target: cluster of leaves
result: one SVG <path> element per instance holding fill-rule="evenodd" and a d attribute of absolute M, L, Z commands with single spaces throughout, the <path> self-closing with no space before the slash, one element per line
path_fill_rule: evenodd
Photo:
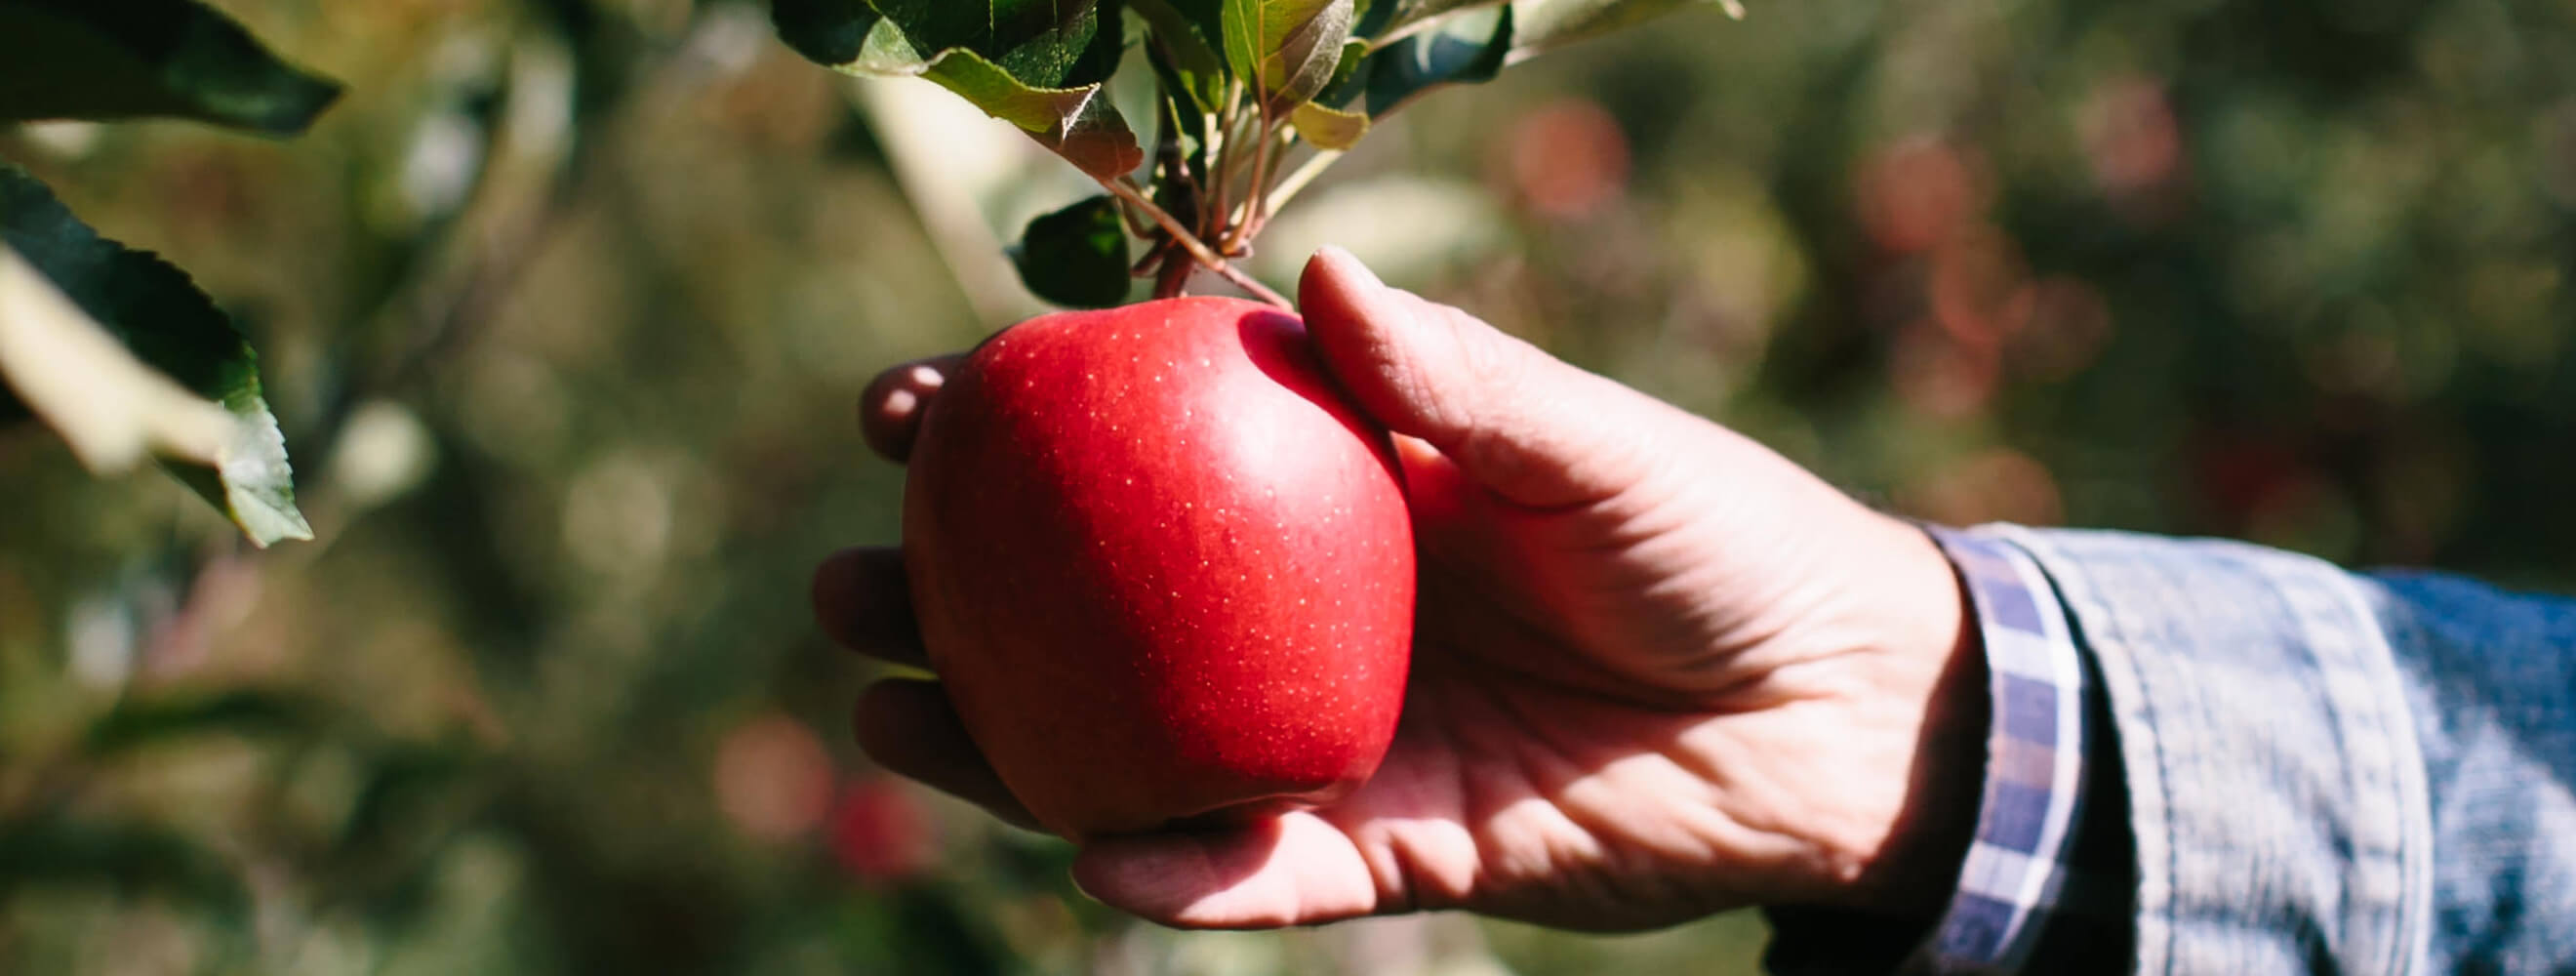
<path fill-rule="evenodd" d="M 256 354 L 231 320 L 176 267 L 97 235 L 24 169 L 0 161 L 0 423 L 33 415 L 56 429 L 93 471 L 117 472 L 152 454 L 231 518 L 256 545 L 312 536 L 297 506 L 282 434 L 261 390 Z M 279 61 L 239 25 L 193 0 L 0 0 L 0 121 L 181 117 L 278 136 L 300 133 L 338 95 L 338 85 Z"/>
<path fill-rule="evenodd" d="M 1099 182 L 1106 191 L 1031 223 L 1013 257 L 1025 283 L 1042 298 L 1073 307 L 1106 307 L 1126 299 L 1129 276 L 1155 278 L 1159 297 L 1178 294 L 1195 268 L 1214 271 L 1259 296 L 1277 297 L 1231 267 L 1275 212 L 1378 121 L 1440 85 L 1481 83 L 1518 60 L 1703 0 L 814 0 L 776 0 L 772 13 L 782 39 L 817 63 L 857 75 L 927 77 L 1022 130 Z M 1152 156 L 1105 90 L 1132 48 L 1138 49 L 1157 82 Z M 1144 260 L 1131 264 L 1129 232 L 1148 243 Z M 1287 165 L 1300 142 L 1312 149 L 1302 166 Z"/>

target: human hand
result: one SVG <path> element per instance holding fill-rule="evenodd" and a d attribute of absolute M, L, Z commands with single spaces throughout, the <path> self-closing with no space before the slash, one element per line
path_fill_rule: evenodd
<path fill-rule="evenodd" d="M 1075 878 L 1093 897 L 1159 922 L 1186 927 L 1272 927 L 1413 910 L 1460 909 L 1568 928 L 1619 930 L 1665 926 L 1739 906 L 1801 904 L 1919 914 L 1938 909 L 1964 854 L 1979 789 L 1986 716 L 1983 665 L 1952 568 L 1922 531 L 1863 506 L 1763 447 L 1712 423 L 1559 361 L 1460 312 L 1386 287 L 1347 254 L 1328 250 L 1309 265 L 1300 292 L 1304 318 L 1326 365 L 1365 412 L 1397 434 L 1422 559 L 1412 674 L 1398 736 L 1375 777 L 1340 803 L 1230 830 L 1099 839 L 1078 854 Z M 932 682 L 882 681 L 858 706 L 858 741 L 879 763 L 1030 825 Z M 883 658 L 923 664 L 896 549 L 852 549 L 826 560 L 814 579 L 818 617 L 837 641 Z M 889 369 L 862 397 L 870 444 L 898 462 L 908 455 L 920 412 L 958 356 Z"/>

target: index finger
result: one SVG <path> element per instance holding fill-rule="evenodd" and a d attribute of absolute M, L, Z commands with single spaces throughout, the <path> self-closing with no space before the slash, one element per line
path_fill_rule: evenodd
<path fill-rule="evenodd" d="M 880 373 L 861 393 L 860 418 L 864 440 L 877 453 L 898 464 L 906 461 L 917 437 L 923 409 L 967 357 L 965 353 L 954 353 L 902 363 Z"/>

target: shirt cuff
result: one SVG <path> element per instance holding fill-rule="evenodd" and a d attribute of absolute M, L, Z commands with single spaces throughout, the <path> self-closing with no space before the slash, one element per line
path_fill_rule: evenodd
<path fill-rule="evenodd" d="M 2105 687 L 2065 604 L 2039 564 L 2025 550 L 1990 533 L 1924 526 L 1954 564 L 1974 612 L 1989 677 L 1990 719 L 1978 819 L 1953 895 L 1937 919 L 1878 917 L 1831 909 L 1767 909 L 1775 934 L 1765 963 L 1782 976 L 1895 972 L 1944 976 L 2127 972 L 2134 940 L 2134 859 L 2127 788 Z"/>
<path fill-rule="evenodd" d="M 1951 902 L 1908 969 L 1938 973 L 2018 973 L 2118 970 L 2126 965 L 2131 883 L 2126 794 L 2105 693 L 2061 600 L 2038 562 L 2009 542 L 1976 533 L 1934 528 L 1931 533 L 1957 568 L 1975 612 L 1988 668 L 1992 709 L 1984 787 L 1976 829 Z"/>

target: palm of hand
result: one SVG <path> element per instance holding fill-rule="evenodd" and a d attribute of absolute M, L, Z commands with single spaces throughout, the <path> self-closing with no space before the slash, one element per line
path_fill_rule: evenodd
<path fill-rule="evenodd" d="M 1830 647 L 1765 623 L 1818 588 L 1779 580 L 1760 590 L 1725 586 L 1723 533 L 1708 518 L 1712 501 L 1669 472 L 1594 500 L 1534 512 L 1464 482 L 1453 465 L 1416 441 L 1405 452 L 1424 564 L 1414 666 L 1402 728 L 1376 778 L 1345 801 L 1247 834 L 1137 850 L 1116 844 L 1086 857 L 1083 874 L 1092 887 L 1151 899 L 1129 907 L 1171 922 L 1228 927 L 1298 924 L 1368 913 L 1452 907 L 1566 927 L 1615 930 L 1660 926 L 1767 899 L 1832 897 L 1824 880 L 1856 872 L 1818 832 L 1867 832 L 1866 820 L 1805 799 L 1818 791 L 1848 797 L 1850 787 L 1805 781 L 1816 770 L 1850 764 L 1837 747 L 1864 717 L 1803 669 L 1832 670 Z M 1686 439 L 1726 436 L 1714 427 L 1677 432 Z M 1901 802 L 1902 783 L 1883 786 L 1884 804 Z"/>

